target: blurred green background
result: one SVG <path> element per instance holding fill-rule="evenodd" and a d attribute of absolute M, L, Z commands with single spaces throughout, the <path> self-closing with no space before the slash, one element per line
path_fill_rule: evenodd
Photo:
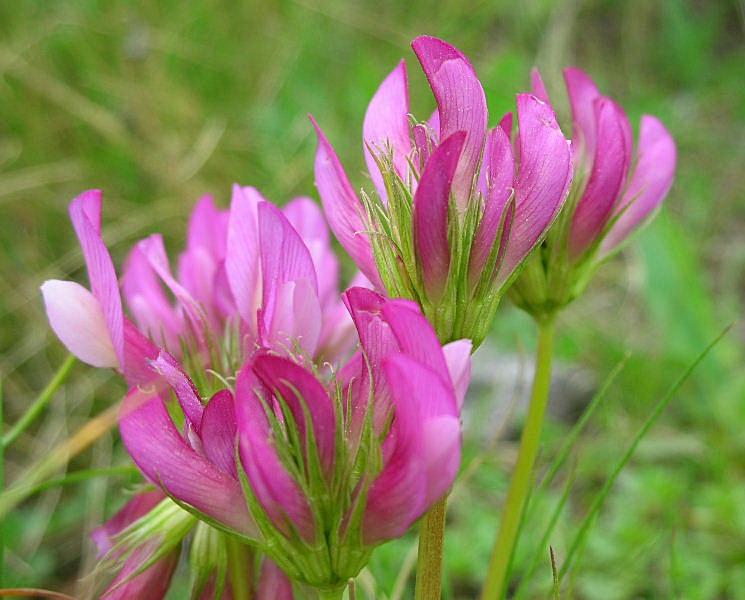
<path fill-rule="evenodd" d="M 644 111 L 660 116 L 679 145 L 678 175 L 662 214 L 624 253 L 601 270 L 586 296 L 562 315 L 560 330 L 556 418 L 549 423 L 539 473 L 551 460 L 583 402 L 576 379 L 591 393 L 628 351 L 632 356 L 572 452 L 571 459 L 550 490 L 536 498 L 515 565 L 516 581 L 536 551 L 541 559 L 523 597 L 547 598 L 552 580 L 547 548 L 538 548 L 541 533 L 572 472 L 573 486 L 551 541 L 559 563 L 608 472 L 666 389 L 723 326 L 739 317 L 745 298 L 745 4 L 740 0 L 567 0 L 399 2 L 390 1 L 140 2 L 6 0 L 0 3 L 0 340 L 6 423 L 14 422 L 64 359 L 64 350 L 47 327 L 37 286 L 47 277 L 84 279 L 81 256 L 66 214 L 67 203 L 81 190 L 97 186 L 105 191 L 104 234 L 118 265 L 133 241 L 155 231 L 163 231 L 173 254 L 180 246 L 190 206 L 207 191 L 226 206 L 232 182 L 255 185 L 277 203 L 301 194 L 314 195 L 312 169 L 315 141 L 306 113 L 314 113 L 335 145 L 356 186 L 364 185 L 360 129 L 366 105 L 378 84 L 402 56 L 409 62 L 413 110 L 424 116 L 435 106 L 408 44 L 424 32 L 445 38 L 471 57 L 485 87 L 494 123 L 528 84 L 529 68 L 538 64 L 569 134 L 561 69 L 572 63 L 590 72 L 604 92 L 622 102 L 635 124 Z M 612 489 L 564 586 L 567 598 L 745 598 L 745 327 L 740 321 L 680 391 Z M 120 506 L 137 478 L 129 476 L 55 487 L 34 495 L 6 519 L 5 582 L 84 593 L 94 560 L 89 531 Z M 516 448 L 513 424 L 492 442 L 511 400 L 510 382 L 495 387 L 480 381 L 471 400 L 465 476 L 452 503 L 445 594 L 449 598 L 476 598 Z M 7 480 L 13 483 L 88 419 L 118 400 L 124 389 L 113 377 L 80 365 L 41 421 L 12 448 L 6 459 Z M 535 332 L 529 319 L 504 303 L 487 348 L 474 359 L 489 373 L 490 361 L 528 363 Z M 412 537 L 378 549 L 362 587 L 374 586 L 378 597 L 413 597 L 405 576 L 415 542 Z M 126 464 L 126 456 L 113 433 L 73 460 L 67 470 Z"/>

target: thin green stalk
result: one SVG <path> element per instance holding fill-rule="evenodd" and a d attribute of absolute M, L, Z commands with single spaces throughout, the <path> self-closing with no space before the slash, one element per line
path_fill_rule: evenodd
<path fill-rule="evenodd" d="M 4 520 L 0 518 L 0 588 L 4 587 L 4 579 L 3 575 L 4 571 L 4 551 L 5 547 L 4 532 Z M 2 494 L 4 487 L 4 445 L 0 442 L 0 494 Z M 3 409 L 3 382 L 0 377 L 0 432 L 2 429 L 4 420 Z"/>
<path fill-rule="evenodd" d="M 663 397 L 657 402 L 650 415 L 634 437 L 631 443 L 611 472 L 600 491 L 595 497 L 586 516 L 567 553 L 559 574 L 563 578 L 569 569 L 576 553 L 581 546 L 591 526 L 603 503 L 619 475 L 634 453 L 639 444 L 669 404 L 674 396 L 683 384 L 690 376 L 694 370 L 717 344 L 728 332 L 733 325 L 728 325 L 696 358 L 685 371 L 674 383 Z"/>
<path fill-rule="evenodd" d="M 5 449 L 12 444 L 40 415 L 45 409 L 59 388 L 68 378 L 77 359 L 73 355 L 69 355 L 56 372 L 52 379 L 22 416 L 2 438 L 1 444 Z"/>
<path fill-rule="evenodd" d="M 535 372 L 527 419 L 522 433 L 517 461 L 508 490 L 497 537 L 492 552 L 481 596 L 482 600 L 495 600 L 503 597 L 506 590 L 509 567 L 516 543 L 522 515 L 532 479 L 534 463 L 538 452 L 550 387 L 554 329 L 554 319 L 550 317 L 539 322 Z"/>
<path fill-rule="evenodd" d="M 417 569 L 415 589 L 415 600 L 439 600 L 441 596 L 442 567 L 446 513 L 447 495 L 432 506 L 429 512 L 424 516 L 420 528 Z"/>

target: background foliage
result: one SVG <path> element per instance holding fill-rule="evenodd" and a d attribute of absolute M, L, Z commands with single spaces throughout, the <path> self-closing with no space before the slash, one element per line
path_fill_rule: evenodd
<path fill-rule="evenodd" d="M 661 217 L 599 275 L 586 296 L 562 316 L 554 409 L 540 463 L 545 469 L 587 399 L 627 351 L 631 356 L 551 489 L 535 497 L 514 572 L 523 573 L 571 471 L 574 483 L 551 542 L 560 560 L 606 475 L 660 396 L 711 337 L 740 314 L 745 295 L 745 8 L 741 0 L 581 0 L 360 2 L 356 1 L 143 2 L 14 0 L 0 3 L 0 346 L 7 423 L 13 423 L 63 360 L 65 353 L 46 325 L 37 286 L 47 277 L 84 279 L 82 260 L 65 212 L 69 200 L 85 188 L 105 189 L 105 237 L 118 264 L 134 240 L 162 230 L 173 252 L 179 248 L 190 206 L 207 191 L 226 205 L 232 181 L 255 185 L 278 203 L 300 194 L 314 195 L 312 165 L 315 142 L 306 114 L 311 111 L 325 127 L 357 186 L 366 184 L 362 176 L 361 123 L 367 101 L 383 77 L 402 56 L 409 62 L 413 106 L 418 115 L 428 115 L 434 104 L 407 43 L 420 33 L 445 37 L 471 56 L 485 86 L 494 121 L 514 104 L 514 93 L 527 87 L 529 67 L 539 65 L 569 133 L 560 68 L 571 63 L 583 67 L 627 109 L 635 124 L 643 111 L 661 116 L 679 143 L 678 176 Z M 680 392 L 616 483 L 564 585 L 575 598 L 745 598 L 745 389 L 742 346 L 745 330 L 740 322 Z M 528 318 L 504 304 L 488 346 L 476 356 L 478 375 L 466 417 L 469 439 L 464 477 L 452 502 L 446 597 L 474 598 L 487 558 L 515 447 L 514 424 L 504 427 L 516 397 L 514 379 L 525 379 L 535 332 Z M 121 492 L 139 480 L 134 475 L 50 488 L 32 497 L 6 519 L 6 583 L 82 592 L 94 559 L 88 532 L 125 501 Z M 88 419 L 119 400 L 123 389 L 112 376 L 79 366 L 38 426 L 19 440 L 5 460 L 8 480 L 20 477 Z M 411 565 L 413 537 L 379 549 L 362 586 L 376 586 L 378 597 L 412 595 L 401 572 Z M 72 461 L 67 471 L 127 464 L 114 432 Z M 546 597 L 551 578 L 547 548 L 539 548 L 540 563 L 524 597 Z"/>

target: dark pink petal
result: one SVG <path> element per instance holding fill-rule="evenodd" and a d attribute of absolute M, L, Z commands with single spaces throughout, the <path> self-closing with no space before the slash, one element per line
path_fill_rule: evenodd
<path fill-rule="evenodd" d="M 91 537 L 96 545 L 98 558 L 102 557 L 111 550 L 115 543 L 115 536 L 137 520 L 146 514 L 166 497 L 161 491 L 154 491 L 141 492 L 135 495 L 110 519 L 103 525 L 97 528 L 91 533 Z"/>
<path fill-rule="evenodd" d="M 454 194 L 459 207 L 463 211 L 469 198 L 475 173 L 480 159 L 486 132 L 488 115 L 484 91 L 473 68 L 467 58 L 459 50 L 439 39 L 427 36 L 420 36 L 413 41 L 412 46 L 420 62 L 437 101 L 440 124 L 439 136 L 441 141 L 460 131 L 467 132 L 461 158 L 453 183 Z"/>
<path fill-rule="evenodd" d="M 148 479 L 164 488 L 170 495 L 230 528 L 252 538 L 258 538 L 257 527 L 248 511 L 239 482 L 222 471 L 190 447 L 179 433 L 168 414 L 162 399 L 156 393 L 133 388 L 124 399 L 120 415 L 120 428 L 122 439 L 131 457 Z"/>
<path fill-rule="evenodd" d="M 274 562 L 267 558 L 262 561 L 256 600 L 294 600 L 292 585 L 288 578 Z"/>
<path fill-rule="evenodd" d="M 452 484 L 460 464 L 460 425 L 453 393 L 438 374 L 408 356 L 392 355 L 385 359 L 383 369 L 394 403 L 394 417 L 389 435 L 383 446 L 384 462 L 383 470 L 370 488 L 363 526 L 363 537 L 368 544 L 399 536 L 437 500 L 443 495 Z"/>
<path fill-rule="evenodd" d="M 254 360 L 253 370 L 267 389 L 276 397 L 280 395 L 292 413 L 300 434 L 304 441 L 307 435 L 307 426 L 305 412 L 307 410 L 312 420 L 312 428 L 318 449 L 320 459 L 326 473 L 329 474 L 333 468 L 336 422 L 332 403 L 324 387 L 314 375 L 299 365 L 285 358 L 263 353 Z"/>
<path fill-rule="evenodd" d="M 551 107 L 530 94 L 519 94 L 517 99 L 518 115 L 520 163 L 515 185 L 515 212 L 508 246 L 496 281 L 500 285 L 504 283 L 545 235 L 564 204 L 572 177 L 572 165 L 569 144 L 560 130 Z"/>
<path fill-rule="evenodd" d="M 442 349 L 447 365 L 448 372 L 454 388 L 458 412 L 461 410 L 471 378 L 471 360 L 472 344 L 470 340 L 463 339 L 451 342 L 445 345 Z"/>
<path fill-rule="evenodd" d="M 258 191 L 251 187 L 243 188 L 234 184 L 229 221 L 227 243 L 227 252 L 225 262 L 227 276 L 238 313 L 248 328 L 256 337 L 256 314 L 261 302 L 260 258 L 258 224 L 258 205 L 264 202 Z"/>
<path fill-rule="evenodd" d="M 159 378 L 158 374 L 152 369 L 151 364 L 159 355 L 160 349 L 149 340 L 146 336 L 142 334 L 132 322 L 125 318 L 124 323 L 125 355 L 126 368 L 124 372 L 125 379 L 130 387 L 148 384 Z"/>
<path fill-rule="evenodd" d="M 194 384 L 184 371 L 176 359 L 165 351 L 161 351 L 157 359 L 152 362 L 152 367 L 168 384 L 175 394 L 187 420 L 195 431 L 199 434 L 199 429 L 204 410 L 199 394 Z"/>
<path fill-rule="evenodd" d="M 206 316 L 202 307 L 190 293 L 172 275 L 161 234 L 154 234 L 138 242 L 137 247 L 146 258 L 153 269 L 176 298 L 188 317 L 194 331 L 200 340 L 203 338 L 206 321 Z"/>
<path fill-rule="evenodd" d="M 69 214 L 83 253 L 93 294 L 100 304 L 108 330 L 112 345 L 123 369 L 124 365 L 123 314 L 116 273 L 108 250 L 101 235 L 102 194 L 100 190 L 89 190 L 75 198 L 70 205 Z"/>
<path fill-rule="evenodd" d="M 531 70 L 531 93 L 545 103 L 550 104 L 549 96 L 539 71 L 536 67 Z"/>
<path fill-rule="evenodd" d="M 574 213 L 569 241 L 569 248 L 573 257 L 579 256 L 597 240 L 611 215 L 626 178 L 631 155 L 631 146 L 627 144 L 626 132 L 630 127 L 627 117 L 621 108 L 610 99 L 602 97 L 595 101 L 596 125 L 596 149 L 587 185 Z"/>
<path fill-rule="evenodd" d="M 310 117 L 318 137 L 318 147 L 315 160 L 315 177 L 318 190 L 329 225 L 340 243 L 360 269 L 379 289 L 383 289 L 374 258 L 371 244 L 367 233 L 369 229 L 364 207 L 353 190 L 345 172 L 334 150 L 315 120 Z"/>
<path fill-rule="evenodd" d="M 635 170 L 620 202 L 615 209 L 616 214 L 622 210 L 624 211 L 613 226 L 601 245 L 601 254 L 607 254 L 620 244 L 635 229 L 642 225 L 662 202 L 671 187 L 676 167 L 676 148 L 674 140 L 662 123 L 654 116 L 644 115 L 641 122 Z"/>
<path fill-rule="evenodd" d="M 509 200 L 512 194 L 515 168 L 510 139 L 502 127 L 498 126 L 490 131 L 487 137 L 481 174 L 485 177 L 482 185 L 484 196 L 484 210 L 482 218 L 475 235 L 469 260 L 469 284 L 473 288 L 481 276 L 493 247 Z"/>
<path fill-rule="evenodd" d="M 156 273 L 139 247 L 135 246 L 125 261 L 122 279 L 122 290 L 130 312 L 141 329 L 161 346 L 168 348 L 175 352 L 179 347 L 178 337 L 183 327 L 180 315 L 176 311 L 168 298 Z"/>
<path fill-rule="evenodd" d="M 594 103 L 601 95 L 593 80 L 583 71 L 577 68 L 568 68 L 563 71 L 572 111 L 573 121 L 573 136 L 574 152 L 583 152 L 588 162 L 595 154 L 597 132 L 596 117 Z"/>
<path fill-rule="evenodd" d="M 363 149 L 368 171 L 382 200 L 387 202 L 387 195 L 383 179 L 372 152 L 376 155 L 388 155 L 392 149 L 393 163 L 399 176 L 406 182 L 409 169 L 407 160 L 411 152 L 411 142 L 409 128 L 409 102 L 406 63 L 402 60 L 399 64 L 386 78 L 379 87 L 368 106 L 363 125 Z"/>
<path fill-rule="evenodd" d="M 510 141 L 512 139 L 513 119 L 513 112 L 507 112 L 502 118 L 499 122 L 499 127 L 504 131 Z"/>
<path fill-rule="evenodd" d="M 271 407 L 272 399 L 267 389 L 262 385 L 249 363 L 239 372 L 236 384 L 236 415 L 239 439 L 239 449 L 241 462 L 251 486 L 253 493 L 276 527 L 289 536 L 293 527 L 307 541 L 312 542 L 315 538 L 315 530 L 312 514 L 307 500 L 298 484 L 287 471 L 278 456 L 275 448 L 272 430 L 261 399 Z"/>
<path fill-rule="evenodd" d="M 440 120 L 439 109 L 436 108 L 430 116 L 426 123 L 429 135 L 434 145 L 438 145 L 441 138 L 440 133 Z"/>
<path fill-rule="evenodd" d="M 101 600 L 130 600 L 135 598 L 139 600 L 162 600 L 168 592 L 173 574 L 177 566 L 180 553 L 180 548 L 170 553 L 156 562 L 147 569 L 134 577 L 131 577 L 151 555 L 157 548 L 157 541 L 148 543 L 134 551 L 126 561 L 122 569 L 101 596 Z"/>
<path fill-rule="evenodd" d="M 328 226 L 324 217 L 323 213 L 318 204 L 309 198 L 301 197 L 293 200 L 283 207 L 282 212 L 300 236 L 310 253 L 317 276 L 319 296 L 322 307 L 334 300 L 338 300 L 338 292 L 340 265 L 335 253 L 332 249 Z"/>
<path fill-rule="evenodd" d="M 456 132 L 441 143 L 434 151 L 423 172 L 413 199 L 413 220 L 415 249 L 425 289 L 430 299 L 436 302 L 441 296 L 444 290 L 448 275 L 450 263 L 450 248 L 448 240 L 448 219 L 450 195 L 454 177 L 466 136 L 465 132 Z"/>
<path fill-rule="evenodd" d="M 237 473 L 235 457 L 235 453 L 237 430 L 234 400 L 232 393 L 228 390 L 221 390 L 212 397 L 204 410 L 199 431 L 203 444 L 204 451 L 208 459 L 224 472 L 237 479 Z"/>
<path fill-rule="evenodd" d="M 122 361 L 117 355 L 109 334 L 109 328 L 100 303 L 92 293 L 82 286 L 74 282 L 57 280 L 47 280 L 41 287 L 48 320 L 54 332 L 67 349 L 82 361 L 95 367 L 118 368 Z"/>

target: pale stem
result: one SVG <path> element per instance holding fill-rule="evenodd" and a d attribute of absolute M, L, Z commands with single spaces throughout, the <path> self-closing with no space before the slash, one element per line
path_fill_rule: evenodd
<path fill-rule="evenodd" d="M 416 600 L 439 600 L 441 592 L 442 569 L 447 496 L 445 496 L 432 506 L 430 510 L 424 517 L 421 523 L 420 530 L 415 595 Z"/>

